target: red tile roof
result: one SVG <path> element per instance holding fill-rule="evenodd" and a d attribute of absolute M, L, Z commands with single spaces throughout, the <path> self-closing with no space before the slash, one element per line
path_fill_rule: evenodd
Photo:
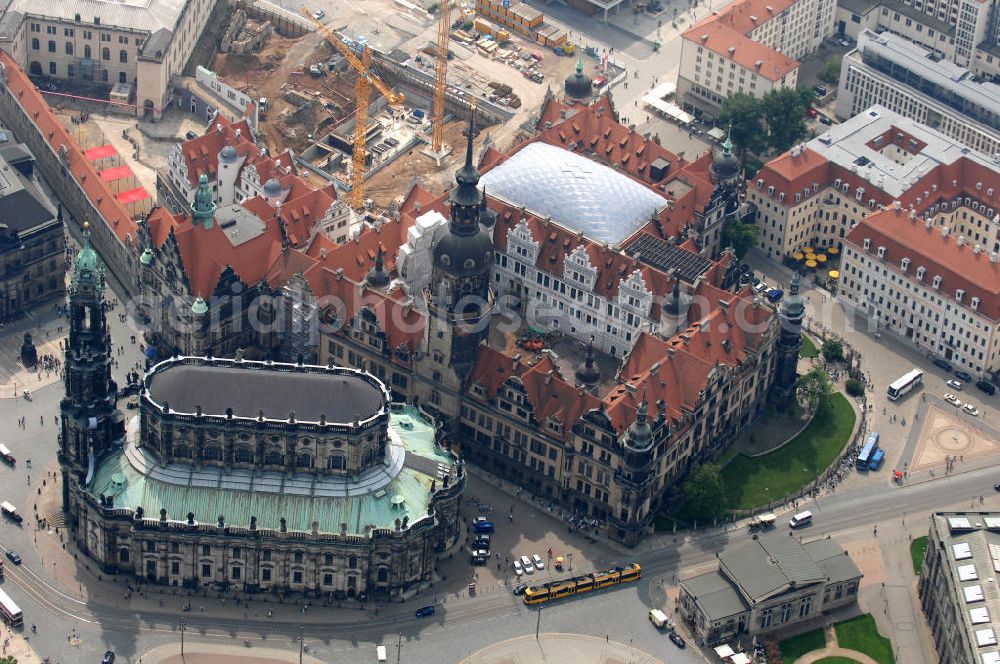
<path fill-rule="evenodd" d="M 717 15 L 704 19 L 682 35 L 683 39 L 705 48 L 768 80 L 777 81 L 800 66 L 797 61 L 770 47 L 745 36 L 753 26 L 745 27 L 743 23 L 749 23 L 749 15 L 742 9 L 748 5 L 757 4 L 756 0 L 734 4 Z"/>
<path fill-rule="evenodd" d="M 1000 320 L 1000 263 L 991 262 L 988 250 L 975 253 L 974 247 L 967 242 L 960 247 L 954 232 L 944 238 L 937 224 L 928 229 L 920 216 L 911 219 L 908 211 L 889 209 L 872 214 L 861 222 L 847 235 L 846 240 L 860 253 L 864 253 L 864 239 L 871 239 L 871 253 L 875 253 L 878 247 L 885 247 L 885 262 L 898 267 L 905 256 L 911 259 L 910 275 L 914 274 L 919 265 L 927 269 L 923 282 L 929 286 L 935 276 L 940 276 L 942 280 L 939 292 L 954 300 L 956 289 L 964 290 L 966 294 L 961 304 L 971 308 L 971 298 L 980 298 L 979 313 L 995 321 Z"/>
<path fill-rule="evenodd" d="M 38 127 L 45 139 L 57 154 L 64 148 L 69 171 L 84 191 L 105 222 L 120 241 L 127 245 L 134 243 L 136 235 L 137 225 L 128 210 L 113 194 L 107 182 L 103 181 L 76 141 L 55 115 L 23 70 L 6 51 L 0 50 L 0 62 L 4 67 L 8 86 L 12 94 L 19 102 L 26 113 Z"/>

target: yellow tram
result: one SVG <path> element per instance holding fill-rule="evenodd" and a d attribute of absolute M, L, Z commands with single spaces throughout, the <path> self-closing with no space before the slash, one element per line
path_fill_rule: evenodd
<path fill-rule="evenodd" d="M 558 599 L 636 580 L 641 577 L 641 566 L 637 563 L 631 563 L 608 570 L 597 572 L 529 587 L 523 592 L 523 600 L 526 605 L 534 605 Z"/>

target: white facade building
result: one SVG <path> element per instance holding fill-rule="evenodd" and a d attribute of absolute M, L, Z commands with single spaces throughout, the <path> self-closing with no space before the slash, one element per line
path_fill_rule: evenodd
<path fill-rule="evenodd" d="M 12 0 L 0 21 L 0 47 L 8 52 L 29 74 L 86 83 L 129 86 L 135 114 L 158 119 L 169 102 L 170 78 L 182 71 L 218 0 L 124 0 L 117 2 L 98 0 Z"/>
<path fill-rule="evenodd" d="M 981 244 L 973 244 L 936 216 L 920 217 L 905 210 L 900 205 L 868 217 L 849 234 L 844 244 L 839 297 L 846 304 L 863 312 L 881 330 L 887 330 L 909 341 L 917 348 L 980 377 L 1000 369 L 1000 268 L 997 251 L 984 250 Z"/>
<path fill-rule="evenodd" d="M 858 48 L 843 58 L 836 108 L 836 116 L 843 120 L 854 116 L 875 103 L 935 129 L 949 137 L 987 155 L 1000 154 L 1000 84 L 974 80 L 972 72 L 935 56 L 926 50 L 898 36 L 864 31 L 859 35 Z"/>
<path fill-rule="evenodd" d="M 705 19 L 683 34 L 676 94 L 687 110 L 717 117 L 724 99 L 740 92 L 760 98 L 772 90 L 795 87 L 797 83 L 798 59 L 812 53 L 833 30 L 836 5 L 832 0 L 779 0 L 775 2 L 764 0 L 742 0 Z"/>

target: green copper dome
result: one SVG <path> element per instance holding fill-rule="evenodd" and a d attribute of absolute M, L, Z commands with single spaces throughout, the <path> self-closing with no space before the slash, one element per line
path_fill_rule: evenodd
<path fill-rule="evenodd" d="M 90 244 L 90 222 L 85 220 L 83 226 L 83 244 L 74 262 L 70 288 L 75 291 L 79 288 L 101 290 L 104 285 L 104 278 L 103 271 L 99 265 L 99 257 Z"/>
<path fill-rule="evenodd" d="M 208 305 L 201 296 L 198 296 L 192 305 L 191 309 L 194 314 L 200 315 L 204 315 L 208 310 Z"/>
<path fill-rule="evenodd" d="M 153 252 L 151 248 L 147 247 L 141 255 L 139 260 L 142 265 L 148 266 L 152 264 L 154 256 Z"/>
<path fill-rule="evenodd" d="M 191 206 L 191 212 L 193 219 L 193 225 L 202 224 L 206 228 L 210 228 L 213 221 L 216 208 L 211 189 L 208 183 L 208 177 L 203 173 L 199 178 L 199 185 L 195 195 L 194 201 Z"/>
<path fill-rule="evenodd" d="M 81 271 L 86 270 L 95 271 L 98 266 L 98 256 L 91 246 L 89 238 L 91 234 L 89 228 L 89 221 L 85 221 L 83 225 L 83 245 L 76 259 L 75 264 L 76 269 Z"/>

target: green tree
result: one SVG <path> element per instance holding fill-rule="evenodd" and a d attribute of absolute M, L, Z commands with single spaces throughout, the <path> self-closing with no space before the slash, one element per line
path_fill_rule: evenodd
<path fill-rule="evenodd" d="M 817 76 L 819 80 L 831 85 L 837 85 L 839 81 L 842 59 L 839 55 L 830 59 L 819 73 Z"/>
<path fill-rule="evenodd" d="M 767 144 L 779 153 L 785 152 L 806 134 L 805 116 L 814 96 L 813 91 L 807 88 L 792 89 L 784 88 L 767 93 L 761 100 L 762 114 L 768 129 Z"/>
<path fill-rule="evenodd" d="M 844 351 L 843 343 L 840 339 L 832 338 L 825 341 L 822 346 L 822 352 L 825 360 L 829 362 L 840 361 L 844 359 L 843 349 Z"/>
<path fill-rule="evenodd" d="M 0 664 L 17 664 L 17 659 L 12 656 L 5 656 L 0 659 Z"/>
<path fill-rule="evenodd" d="M 748 223 L 744 223 L 738 220 L 729 220 L 724 226 L 722 232 L 722 244 L 727 247 L 732 246 L 738 259 L 742 259 L 754 244 L 759 233 L 759 227 L 753 224 Z"/>
<path fill-rule="evenodd" d="M 748 152 L 759 152 L 767 146 L 764 140 L 766 136 L 764 128 L 761 102 L 752 96 L 740 93 L 729 97 L 724 101 L 719 119 L 721 127 L 728 127 L 730 137 L 740 154 L 741 162 L 745 163 Z"/>
<path fill-rule="evenodd" d="M 852 378 L 847 380 L 845 385 L 848 395 L 854 397 L 861 397 L 864 393 L 864 388 L 862 384 L 859 380 Z"/>
<path fill-rule="evenodd" d="M 796 393 L 799 403 L 810 412 L 815 412 L 821 402 L 832 392 L 832 386 L 830 378 L 826 371 L 818 366 L 813 368 L 807 373 L 799 378 L 796 387 Z"/>
<path fill-rule="evenodd" d="M 725 498 L 719 465 L 714 464 L 700 464 L 694 466 L 684 483 L 682 489 L 687 513 L 693 518 L 703 522 L 714 518 L 722 514 L 725 508 Z"/>

